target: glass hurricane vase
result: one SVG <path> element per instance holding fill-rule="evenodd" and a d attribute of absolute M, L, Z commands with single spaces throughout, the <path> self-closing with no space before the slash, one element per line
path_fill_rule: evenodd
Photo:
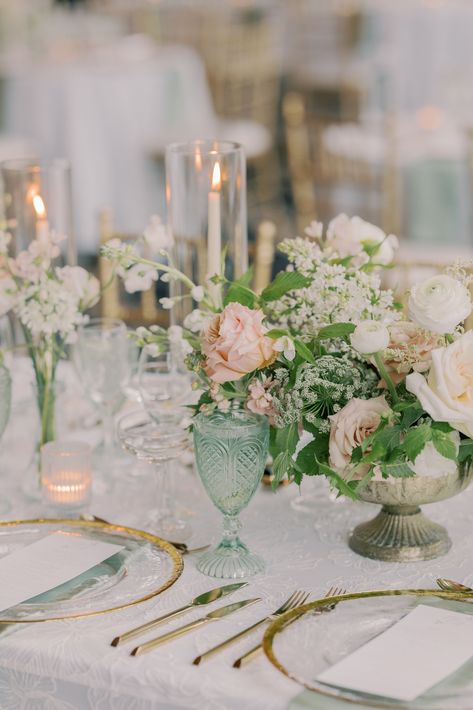
<path fill-rule="evenodd" d="M 202 556 L 197 566 L 200 572 L 209 576 L 221 578 L 239 578 L 253 575 L 264 570 L 264 563 L 262 559 L 249 551 L 248 547 L 238 538 L 241 524 L 237 516 L 248 504 L 255 493 L 263 474 L 268 452 L 269 438 L 269 425 L 266 417 L 241 411 L 232 411 L 228 413 L 215 412 L 210 415 L 198 414 L 193 421 L 194 441 L 198 472 L 206 491 L 214 504 L 224 515 L 224 531 L 223 538 L 219 545 Z"/>

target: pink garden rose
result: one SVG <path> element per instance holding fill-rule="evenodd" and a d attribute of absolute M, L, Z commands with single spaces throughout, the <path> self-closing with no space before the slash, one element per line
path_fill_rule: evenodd
<path fill-rule="evenodd" d="M 262 323 L 265 314 L 260 310 L 253 310 L 236 302 L 228 304 L 222 312 L 214 317 L 204 329 L 202 350 L 206 358 L 204 370 L 210 379 L 221 384 L 225 382 L 239 380 L 246 374 L 262 368 L 272 363 L 277 355 L 273 347 L 274 341 L 265 335 L 266 329 Z"/>
<path fill-rule="evenodd" d="M 329 443 L 329 462 L 331 467 L 341 474 L 345 473 L 349 466 L 353 450 L 363 442 L 365 438 L 373 433 L 379 425 L 382 414 L 389 411 L 389 407 L 383 395 L 366 400 L 357 398 L 351 399 L 340 411 L 329 417 L 331 424 Z M 361 467 L 359 472 L 363 474 Z"/>
<path fill-rule="evenodd" d="M 443 338 L 437 334 L 429 332 L 409 321 L 399 321 L 388 326 L 390 341 L 388 347 L 383 356 L 384 363 L 388 372 L 395 383 L 400 383 L 410 371 L 424 372 L 429 369 L 431 362 L 431 351 L 443 344 Z"/>

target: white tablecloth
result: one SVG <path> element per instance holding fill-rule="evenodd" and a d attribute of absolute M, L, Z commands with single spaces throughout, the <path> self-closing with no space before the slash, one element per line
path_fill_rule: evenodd
<path fill-rule="evenodd" d="M 129 36 L 115 44 L 68 61 L 47 61 L 30 62 L 8 71 L 4 81 L 5 129 L 32 138 L 42 159 L 68 158 L 72 164 L 74 217 L 79 251 L 94 253 L 97 247 L 98 211 L 104 207 L 112 207 L 117 227 L 120 231 L 141 232 L 152 214 L 164 212 L 164 176 L 153 156 L 171 142 L 216 136 L 216 121 L 203 65 L 199 57 L 190 48 L 174 46 L 156 48 L 151 41 L 139 36 Z"/>
<path fill-rule="evenodd" d="M 113 649 L 109 643 L 116 634 L 186 603 L 195 595 L 220 584 L 196 572 L 194 556 L 186 556 L 184 574 L 173 587 L 159 597 L 133 608 L 89 619 L 14 627 L 0 633 L 0 707 L 4 710 L 124 710 L 166 710 L 182 708 L 213 710 L 284 710 L 301 691 L 301 687 L 280 675 L 263 656 L 237 671 L 230 662 L 256 642 L 252 637 L 197 668 L 190 663 L 195 656 L 272 610 L 295 589 L 307 589 L 315 599 L 334 585 L 353 590 L 433 586 L 438 575 L 473 583 L 472 545 L 473 541 L 473 488 L 449 501 L 429 507 L 428 513 L 437 521 L 448 526 L 454 546 L 449 554 L 441 559 L 422 563 L 398 564 L 381 563 L 360 557 L 348 549 L 346 539 L 352 525 L 375 514 L 375 507 L 365 504 L 322 502 L 315 517 L 294 512 L 289 502 L 298 495 L 297 487 L 289 487 L 274 493 L 262 487 L 242 517 L 244 528 L 243 538 L 267 561 L 266 573 L 251 580 L 248 587 L 231 597 L 235 600 L 260 595 L 264 601 L 139 658 L 129 657 L 129 645 Z M 16 400 L 20 400 L 0 447 L 2 499 L 8 499 L 12 507 L 6 518 L 15 519 L 34 517 L 42 512 L 39 504 L 27 500 L 21 492 L 22 466 L 32 442 L 30 421 L 34 415 L 33 403 L 26 400 L 29 390 L 23 368 L 16 368 L 23 387 L 16 386 Z M 95 499 L 91 508 L 95 514 L 117 522 L 138 526 L 153 503 L 152 473 L 136 479 L 124 474 L 110 496 Z M 187 490 L 187 504 L 197 512 L 192 520 L 195 543 L 219 538 L 219 518 L 197 481 L 189 474 L 181 475 L 180 496 Z M 81 414 L 77 397 L 69 385 L 64 418 L 77 425 Z M 93 438 L 96 433 L 76 430 L 74 435 Z M 192 620 L 201 614 L 192 611 L 185 619 Z M 66 371 L 64 375 L 68 381 L 72 373 Z M 325 708 L 324 701 L 313 707 Z M 170 629 L 183 623 L 176 620 Z"/>

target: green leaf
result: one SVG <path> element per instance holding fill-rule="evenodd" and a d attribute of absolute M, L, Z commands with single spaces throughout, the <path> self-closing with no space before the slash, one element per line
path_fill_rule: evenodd
<path fill-rule="evenodd" d="M 253 266 L 250 266 L 246 272 L 238 279 L 233 283 L 235 283 L 239 285 L 249 287 L 253 278 L 253 270 L 254 272 Z"/>
<path fill-rule="evenodd" d="M 306 345 L 301 341 L 297 339 L 293 339 L 296 351 L 301 358 L 308 362 L 312 364 L 317 363 L 312 353 Z"/>
<path fill-rule="evenodd" d="M 376 255 L 379 251 L 383 242 L 377 242 L 369 240 L 363 240 L 361 243 L 366 254 L 370 257 Z"/>
<path fill-rule="evenodd" d="M 269 337 L 275 339 L 285 336 L 291 337 L 288 331 L 283 329 L 275 328 L 270 330 L 265 334 Z"/>
<path fill-rule="evenodd" d="M 414 462 L 416 458 L 424 448 L 427 442 L 431 440 L 433 433 L 429 424 L 422 424 L 422 425 L 408 430 L 404 440 L 403 444 L 407 457 L 410 461 Z"/>
<path fill-rule="evenodd" d="M 273 480 L 272 484 L 275 489 L 286 473 L 290 478 L 291 471 L 293 464 L 292 456 L 289 452 L 285 451 L 281 451 L 274 460 L 272 466 Z"/>
<path fill-rule="evenodd" d="M 407 429 L 411 426 L 423 416 L 424 410 L 415 403 L 408 408 L 404 410 L 401 421 L 401 424 L 403 428 Z"/>
<path fill-rule="evenodd" d="M 443 456 L 448 459 L 455 461 L 457 460 L 457 452 L 455 444 L 452 440 L 449 435 L 437 429 L 432 429 L 432 440 L 435 447 L 438 452 Z"/>
<path fill-rule="evenodd" d="M 278 273 L 273 281 L 265 288 L 261 294 L 261 299 L 267 302 L 277 300 L 290 291 L 295 290 L 309 286 L 311 283 L 311 279 L 302 275 L 301 273 L 295 271 L 293 272 L 286 271 Z"/>
<path fill-rule="evenodd" d="M 390 476 L 403 478 L 415 476 L 415 472 L 411 469 L 407 463 L 398 462 L 394 463 L 388 463 L 380 462 L 380 469 L 383 476 L 386 477 Z"/>
<path fill-rule="evenodd" d="M 434 421 L 431 425 L 432 429 L 438 430 L 445 433 L 449 433 L 455 430 L 446 422 Z"/>
<path fill-rule="evenodd" d="M 248 288 L 234 281 L 229 287 L 224 299 L 224 306 L 225 306 L 232 302 L 237 302 L 250 308 L 254 307 L 257 300 L 256 294 Z"/>
<path fill-rule="evenodd" d="M 317 464 L 321 473 L 325 475 L 333 483 L 340 493 L 354 500 L 358 499 L 356 491 L 359 482 L 355 481 L 349 482 L 344 479 L 336 472 L 328 466 L 318 461 Z"/>
<path fill-rule="evenodd" d="M 320 472 L 317 468 L 317 459 L 328 460 L 328 446 L 329 436 L 328 432 L 323 434 L 319 434 L 300 451 L 296 459 L 296 466 L 306 475 L 315 475 Z"/>
<path fill-rule="evenodd" d="M 385 451 L 388 452 L 395 448 L 399 445 L 400 440 L 401 428 L 399 425 L 393 425 L 395 426 L 388 427 L 383 430 L 377 435 L 375 436 L 374 440 L 376 444 L 382 446 Z"/>
<path fill-rule="evenodd" d="M 349 335 L 354 332 L 356 326 L 351 323 L 337 323 L 321 328 L 319 332 L 317 337 L 322 340 L 335 338 L 342 337 Z"/>
<path fill-rule="evenodd" d="M 473 457 L 473 439 L 465 439 L 460 442 L 460 445 L 458 457 L 459 462 L 463 462 L 467 459 Z"/>

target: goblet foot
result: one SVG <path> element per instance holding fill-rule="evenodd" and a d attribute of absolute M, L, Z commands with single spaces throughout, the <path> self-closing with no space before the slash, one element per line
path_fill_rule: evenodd
<path fill-rule="evenodd" d="M 202 573 L 210 577 L 235 579 L 252 576 L 264 571 L 265 564 L 262 558 L 255 554 L 251 553 L 247 547 L 240 540 L 230 546 L 224 543 L 222 543 L 215 548 L 203 554 L 198 563 L 196 568 Z"/>
<path fill-rule="evenodd" d="M 350 548 L 360 555 L 374 559 L 388 561 L 401 562 L 425 560 L 436 558 L 447 553 L 452 543 L 444 527 L 428 519 L 417 506 L 389 506 L 385 505 L 374 519 L 356 526 L 351 535 L 349 541 Z"/>

